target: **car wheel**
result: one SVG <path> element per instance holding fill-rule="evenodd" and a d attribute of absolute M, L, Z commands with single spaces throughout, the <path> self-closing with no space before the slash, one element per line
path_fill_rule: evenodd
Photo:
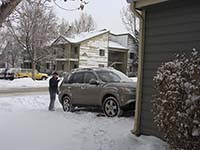
<path fill-rule="evenodd" d="M 14 77 L 10 77 L 10 80 L 14 80 Z"/>
<path fill-rule="evenodd" d="M 73 110 L 73 109 L 70 98 L 68 96 L 64 96 L 66 97 L 63 97 L 62 106 L 63 106 L 63 110 L 67 112 L 72 112 Z"/>
<path fill-rule="evenodd" d="M 111 117 L 120 116 L 122 113 L 122 111 L 117 100 L 115 99 L 117 98 L 112 97 L 108 97 L 104 100 L 103 105 L 103 110 L 106 116 Z"/>
<path fill-rule="evenodd" d="M 41 79 L 42 80 L 46 80 L 48 78 L 43 76 Z"/>

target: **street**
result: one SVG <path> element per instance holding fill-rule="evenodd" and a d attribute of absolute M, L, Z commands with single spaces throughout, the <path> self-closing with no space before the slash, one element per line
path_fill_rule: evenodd
<path fill-rule="evenodd" d="M 3 88 L 5 89 L 1 88 L 0 91 L 0 96 L 13 96 L 28 95 L 34 95 L 47 94 L 48 92 L 48 88 L 46 87 L 38 87 L 36 88 L 32 87 L 30 88 Z"/>

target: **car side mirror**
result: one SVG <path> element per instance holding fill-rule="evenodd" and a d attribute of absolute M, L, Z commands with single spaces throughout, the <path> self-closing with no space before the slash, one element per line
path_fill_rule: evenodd
<path fill-rule="evenodd" d="M 100 84 L 98 80 L 92 79 L 89 81 L 89 84 L 94 85 L 99 85 Z"/>

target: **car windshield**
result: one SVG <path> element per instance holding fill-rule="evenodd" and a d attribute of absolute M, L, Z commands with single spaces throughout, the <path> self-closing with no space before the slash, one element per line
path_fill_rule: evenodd
<path fill-rule="evenodd" d="M 111 70 L 113 71 L 96 71 L 96 72 L 100 79 L 101 80 L 104 82 L 129 82 L 131 81 L 127 76 L 120 72 L 116 70 Z"/>

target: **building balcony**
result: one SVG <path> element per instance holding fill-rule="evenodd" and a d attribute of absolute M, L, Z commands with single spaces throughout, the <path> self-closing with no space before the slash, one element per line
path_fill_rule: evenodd
<path fill-rule="evenodd" d="M 77 58 L 55 58 L 55 61 L 77 61 L 78 63 L 79 59 Z"/>

